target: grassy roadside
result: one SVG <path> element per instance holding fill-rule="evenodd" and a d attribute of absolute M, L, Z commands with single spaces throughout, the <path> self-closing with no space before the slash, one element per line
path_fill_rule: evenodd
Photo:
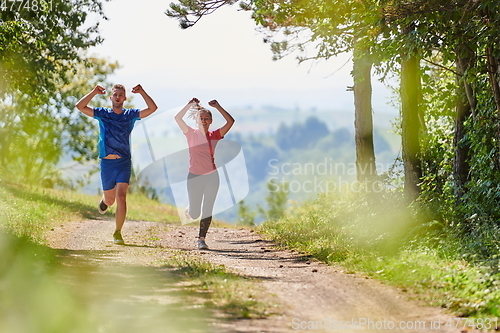
<path fill-rule="evenodd" d="M 173 269 L 174 274 L 187 283 L 184 285 L 191 290 L 204 292 L 210 294 L 209 298 L 205 299 L 204 305 L 214 309 L 222 310 L 232 318 L 265 318 L 272 314 L 273 306 L 271 297 L 252 279 L 242 277 L 229 271 L 222 265 L 216 265 L 202 260 L 197 256 L 190 255 L 180 251 L 167 262 L 165 266 Z"/>
<path fill-rule="evenodd" d="M 0 182 L 0 209 L 3 213 L 0 217 L 0 226 L 8 228 L 18 235 L 24 235 L 38 242 L 42 241 L 44 231 L 54 225 L 68 220 L 77 221 L 88 218 L 95 218 L 98 214 L 96 208 L 100 197 L 73 192 L 18 185 L 12 183 Z M 163 205 L 140 194 L 129 194 L 128 199 L 128 209 L 127 218 L 131 220 L 142 220 L 173 223 L 179 220 L 175 209 L 168 205 Z M 114 205 L 109 212 L 114 213 Z"/>
<path fill-rule="evenodd" d="M 69 192 L 24 186 L 0 181 L 0 249 L 2 256 L 0 267 L 0 332 L 134 332 L 140 329 L 150 332 L 162 332 L 166 330 L 188 332 L 206 331 L 206 309 L 213 309 L 226 313 L 229 318 L 253 318 L 267 316 L 266 305 L 256 299 L 260 290 L 254 281 L 250 281 L 205 262 L 178 253 L 174 260 L 168 262 L 168 280 L 173 286 L 182 280 L 182 289 L 172 293 L 175 301 L 172 306 L 158 306 L 140 298 L 132 303 L 139 304 L 131 308 L 128 292 L 145 284 L 153 290 L 165 289 L 165 271 L 157 267 L 144 268 L 136 267 L 132 273 L 130 267 L 114 266 L 102 270 L 82 261 L 74 261 L 83 254 L 72 251 L 62 253 L 44 246 L 44 233 L 52 227 L 65 222 L 96 218 L 98 214 L 96 208 L 99 197 Z M 175 223 L 179 220 L 175 209 L 139 195 L 130 195 L 129 200 L 128 219 Z M 189 306 L 196 295 L 205 294 L 205 301 L 196 306 Z M 127 291 L 116 287 L 116 276 L 120 276 L 120 285 L 128 283 Z M 97 270 L 105 279 L 95 280 Z M 122 310 L 135 316 L 123 316 Z M 129 324 L 131 318 L 139 320 Z M 92 253 L 94 257 L 102 253 Z"/>
<path fill-rule="evenodd" d="M 500 275 L 497 264 L 488 266 L 473 263 L 462 258 L 460 252 L 460 241 L 449 235 L 432 222 L 423 227 L 415 224 L 414 219 L 398 206 L 397 202 L 378 197 L 375 206 L 367 205 L 358 199 L 357 202 L 347 195 L 341 196 L 323 196 L 314 201 L 294 208 L 279 220 L 266 222 L 259 227 L 259 231 L 272 241 L 316 258 L 330 264 L 342 265 L 348 271 L 364 274 L 398 287 L 412 295 L 425 300 L 431 305 L 443 307 L 454 313 L 457 317 L 470 318 L 469 324 L 474 325 L 479 329 L 495 329 L 500 315 Z"/>

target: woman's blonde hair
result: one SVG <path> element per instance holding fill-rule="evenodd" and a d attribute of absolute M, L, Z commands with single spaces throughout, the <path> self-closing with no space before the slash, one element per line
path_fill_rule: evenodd
<path fill-rule="evenodd" d="M 212 117 L 212 112 L 207 109 L 203 107 L 198 103 L 194 105 L 188 110 L 188 118 L 190 118 L 196 120 L 197 120 L 198 115 L 202 112 L 206 112 L 210 114 L 210 117 Z"/>

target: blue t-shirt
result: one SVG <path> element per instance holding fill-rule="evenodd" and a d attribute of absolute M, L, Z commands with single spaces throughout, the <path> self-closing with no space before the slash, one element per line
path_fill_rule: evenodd
<path fill-rule="evenodd" d="M 131 132 L 134 126 L 135 121 L 140 119 L 139 109 L 123 109 L 123 113 L 119 114 L 113 112 L 111 108 L 98 107 L 93 109 L 94 111 L 94 118 L 98 120 L 100 128 L 99 149 L 99 158 L 103 158 L 110 154 L 116 154 L 123 158 L 131 158 L 130 139 Z"/>

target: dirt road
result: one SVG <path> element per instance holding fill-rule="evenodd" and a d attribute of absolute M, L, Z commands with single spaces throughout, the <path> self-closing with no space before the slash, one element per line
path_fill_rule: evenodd
<path fill-rule="evenodd" d="M 197 332 L 271 332 L 275 333 L 304 331 L 325 332 L 474 332 L 461 329 L 456 319 L 437 308 L 427 307 L 409 298 L 406 293 L 359 275 L 348 274 L 338 267 L 332 267 L 312 260 L 308 260 L 293 252 L 278 249 L 255 233 L 245 229 L 211 228 L 207 237 L 210 250 L 198 251 L 196 245 L 197 226 L 171 225 L 141 221 L 127 221 L 122 234 L 128 246 L 113 245 L 111 237 L 115 223 L 107 217 L 100 220 L 86 220 L 79 222 L 70 222 L 56 227 L 47 233 L 47 243 L 50 247 L 61 250 L 62 256 L 69 260 L 77 259 L 81 262 L 102 267 L 133 267 L 153 270 L 157 285 L 146 284 L 142 287 L 139 282 L 133 292 L 133 296 L 120 294 L 129 303 L 135 300 L 153 300 L 157 311 L 164 304 L 172 304 L 172 294 L 165 291 L 180 290 L 167 276 L 162 265 L 175 251 L 186 251 L 212 263 L 224 265 L 228 270 L 257 280 L 277 302 L 276 314 L 264 319 L 227 320 L 219 318 L 216 314 L 206 314 L 204 324 L 192 331 Z M 125 276 L 133 283 L 142 275 L 128 272 Z M 123 276 L 110 285 L 123 285 Z M 105 274 L 96 270 L 94 275 Z M 182 304 L 187 310 L 190 304 Z M 167 333 L 176 330 L 162 330 Z"/>

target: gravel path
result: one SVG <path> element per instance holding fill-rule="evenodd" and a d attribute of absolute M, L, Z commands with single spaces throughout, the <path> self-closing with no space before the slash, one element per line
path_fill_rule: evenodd
<path fill-rule="evenodd" d="M 111 238 L 114 227 L 114 221 L 105 217 L 99 220 L 84 220 L 80 222 L 69 222 L 54 228 L 46 234 L 48 246 L 61 250 L 62 256 L 68 260 L 77 258 L 82 262 L 101 267 L 123 266 L 154 269 L 159 285 L 155 286 L 147 285 L 134 290 L 134 299 L 154 299 L 156 305 L 173 303 L 172 296 L 164 290 L 178 290 L 179 286 L 167 278 L 163 263 L 177 251 L 184 251 L 210 262 L 223 265 L 229 270 L 244 276 L 256 279 L 278 304 L 275 310 L 277 314 L 265 319 L 226 320 L 214 313 L 207 316 L 203 324 L 192 332 L 295 332 L 299 331 L 334 332 L 473 332 L 454 327 L 458 321 L 438 308 L 422 306 L 419 302 L 409 299 L 409 295 L 394 288 L 383 285 L 375 280 L 354 274 L 348 274 L 338 267 L 332 267 L 303 257 L 291 251 L 279 250 L 254 232 L 244 229 L 210 228 L 207 239 L 210 250 L 198 251 L 196 247 L 197 226 L 172 225 L 142 221 L 127 221 L 123 231 L 126 246 L 114 245 Z M 128 273 L 129 278 L 134 279 L 134 274 Z M 183 304 L 186 309 L 190 306 Z"/>

